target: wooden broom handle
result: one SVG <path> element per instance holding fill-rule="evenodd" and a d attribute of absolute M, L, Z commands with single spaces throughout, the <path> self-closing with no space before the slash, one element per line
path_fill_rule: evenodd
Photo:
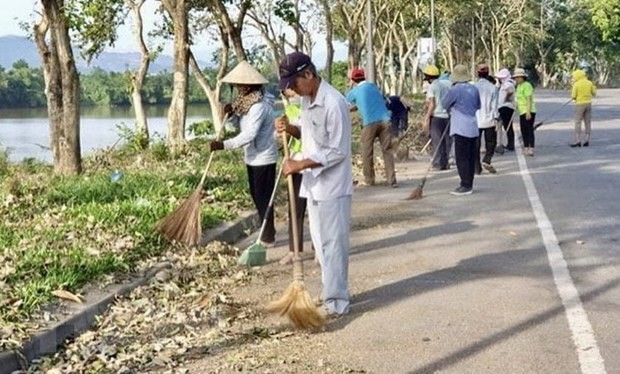
<path fill-rule="evenodd" d="M 299 257 L 300 250 L 300 246 L 298 234 L 298 225 L 296 211 L 296 199 L 294 187 L 293 177 L 290 173 L 287 177 L 288 187 L 289 202 L 291 213 L 292 227 L 294 258 Z M 283 130 L 282 136 L 284 147 L 285 161 L 289 159 L 288 138 L 288 134 Z"/>
<path fill-rule="evenodd" d="M 208 160 L 206 167 L 203 173 L 200 182 L 201 186 L 202 185 L 206 179 L 209 170 L 215 153 L 215 151 L 211 151 Z M 228 120 L 229 115 L 230 114 L 226 113 L 222 121 L 222 126 L 219 133 L 217 134 L 216 135 L 216 140 L 220 140 L 223 131 L 224 131 L 226 121 Z"/>

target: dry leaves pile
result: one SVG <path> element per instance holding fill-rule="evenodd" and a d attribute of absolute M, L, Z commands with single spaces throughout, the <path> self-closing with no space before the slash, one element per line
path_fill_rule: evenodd
<path fill-rule="evenodd" d="M 173 370 L 186 360 L 203 356 L 225 345 L 261 338 L 254 329 L 234 331 L 231 327 L 235 321 L 252 326 L 259 314 L 253 307 L 233 300 L 227 291 L 248 281 L 250 277 L 248 270 L 237 267 L 237 250 L 227 245 L 215 242 L 199 250 L 176 248 L 167 253 L 165 257 L 172 264 L 172 268 L 158 273 L 147 286 L 138 288 L 126 297 L 116 302 L 108 313 L 101 317 L 96 328 L 83 334 L 54 356 L 40 360 L 31 369 L 32 373 L 38 370 L 46 372 L 111 372 L 118 373 L 151 372 L 157 370 Z M 185 372 L 181 369 L 174 372 Z"/>

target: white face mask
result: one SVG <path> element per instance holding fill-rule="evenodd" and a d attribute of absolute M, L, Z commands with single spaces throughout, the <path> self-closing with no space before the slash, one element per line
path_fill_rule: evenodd
<path fill-rule="evenodd" d="M 301 97 L 298 95 L 295 96 L 289 99 L 289 103 L 293 105 L 300 105 L 301 103 Z"/>

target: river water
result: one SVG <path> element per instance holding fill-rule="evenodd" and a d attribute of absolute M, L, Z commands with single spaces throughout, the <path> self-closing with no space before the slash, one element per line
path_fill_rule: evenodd
<path fill-rule="evenodd" d="M 32 158 L 49 163 L 53 162 L 50 148 L 49 123 L 46 109 L 0 109 L 0 148 L 7 150 L 10 162 L 18 162 L 26 158 Z M 132 107 L 83 107 L 81 113 L 81 147 L 82 155 L 86 155 L 93 150 L 113 145 L 119 138 L 118 125 L 134 128 L 135 120 Z M 167 106 L 148 106 L 147 111 L 148 123 L 151 136 L 157 136 L 166 137 L 167 129 Z M 186 122 L 186 128 L 192 123 L 211 118 L 208 104 L 195 104 L 188 107 L 188 116 Z"/>

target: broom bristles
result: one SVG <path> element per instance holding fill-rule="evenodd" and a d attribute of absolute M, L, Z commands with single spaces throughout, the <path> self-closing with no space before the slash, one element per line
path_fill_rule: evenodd
<path fill-rule="evenodd" d="M 267 311 L 282 316 L 286 316 L 295 327 L 304 329 L 314 327 L 319 327 L 324 325 L 326 321 L 325 316 L 321 313 L 314 303 L 309 293 L 306 289 L 304 283 L 300 281 L 293 281 L 286 290 L 281 298 L 271 303 L 266 307 Z"/>
<path fill-rule="evenodd" d="M 199 243 L 202 237 L 201 216 L 201 210 L 200 203 L 201 199 L 202 185 L 199 185 L 193 193 L 178 207 L 158 222 L 156 223 L 155 228 L 160 234 L 170 241 L 176 241 L 188 245 L 195 245 Z"/>
<path fill-rule="evenodd" d="M 420 186 L 419 186 L 415 188 L 405 200 L 419 200 L 422 198 L 423 194 L 423 188 Z"/>

